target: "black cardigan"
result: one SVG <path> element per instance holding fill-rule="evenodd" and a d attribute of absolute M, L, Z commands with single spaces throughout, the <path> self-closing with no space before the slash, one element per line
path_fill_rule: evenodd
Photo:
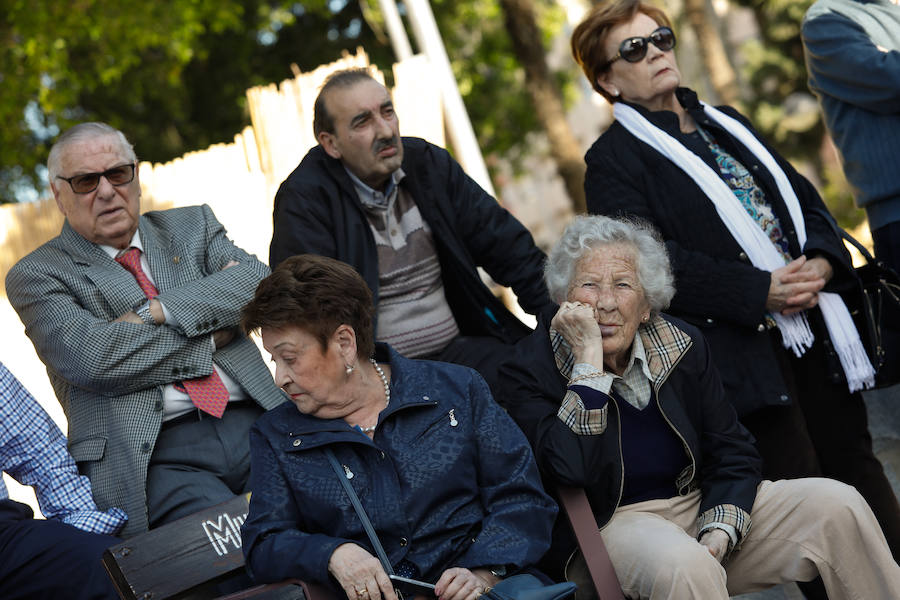
<path fill-rule="evenodd" d="M 659 228 L 671 257 L 677 292 L 668 311 L 699 327 L 707 339 L 728 396 L 741 416 L 768 405 L 783 405 L 790 402 L 771 339 L 763 324 L 771 273 L 755 268 L 717 214 L 706 194 L 685 172 L 654 149 L 632 135 L 617 121 L 587 151 L 586 195 L 589 213 L 614 216 L 627 214 L 643 218 Z M 822 255 L 828 259 L 835 272 L 825 291 L 848 293 L 857 289 L 848 252 L 818 210 L 827 210 L 813 185 L 761 139 L 787 175 L 800 203 L 806 223 L 807 242 L 801 250 L 784 202 L 770 173 L 751 152 L 705 115 L 693 91 L 680 87 L 676 96 L 699 125 L 711 133 L 718 143 L 751 172 L 784 228 L 792 257 Z M 703 139 L 680 132 L 677 115 L 670 111 L 651 112 L 641 106 L 631 105 L 652 123 L 672 135 L 719 173 L 714 157 Z M 821 368 L 835 382 L 843 379 L 840 363 L 830 344 L 826 344 L 829 362 Z M 808 311 L 815 338 L 827 341 L 827 334 L 818 309 Z M 759 137 L 746 119 L 730 107 L 717 107 L 740 121 Z"/>

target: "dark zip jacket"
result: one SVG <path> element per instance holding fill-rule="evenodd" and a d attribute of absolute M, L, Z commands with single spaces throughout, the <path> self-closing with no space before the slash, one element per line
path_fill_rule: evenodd
<path fill-rule="evenodd" d="M 398 184 L 411 194 L 423 218 L 431 229 L 438 253 L 446 297 L 463 336 L 492 336 L 510 344 L 531 331 L 509 311 L 481 280 L 476 267 L 482 267 L 497 283 L 512 288 L 524 310 L 532 314 L 555 310 L 543 283 L 542 270 L 545 257 L 526 228 L 470 178 L 446 151 L 421 139 L 405 137 L 402 167 L 406 177 Z M 310 253 L 335 258 L 355 267 L 371 289 L 377 307 L 379 294 L 378 258 L 373 235 L 357 194 L 343 164 L 316 145 L 281 185 L 274 201 L 274 232 L 270 247 L 270 264 L 272 268 L 293 254 Z"/>
<path fill-rule="evenodd" d="M 697 329 L 680 320 L 665 315 L 656 317 L 639 328 L 652 377 L 652 385 L 662 415 L 683 444 L 690 463 L 673 484 L 681 496 L 699 488 L 702 494 L 699 519 L 700 525 L 723 517 L 715 512 L 716 507 L 734 506 L 741 519 L 732 523 L 740 536 L 749 529 L 749 516 L 760 480 L 760 460 L 747 431 L 738 423 L 734 408 L 725 400 L 723 389 L 704 338 Z M 622 457 L 619 409 L 612 398 L 605 409 L 595 409 L 591 418 L 607 422 L 601 433 L 594 435 L 577 435 L 557 415 L 567 390 L 568 376 L 559 372 L 552 348 L 547 324 L 542 321 L 533 333 L 517 344 L 515 354 L 501 369 L 501 382 L 507 392 L 500 401 L 523 430 L 531 443 L 548 491 L 558 484 L 585 488 L 599 527 L 604 527 L 611 519 L 620 502 L 625 474 Z M 542 566 L 552 576 L 560 576 L 565 562 L 575 548 L 575 541 L 566 518 L 558 518 L 552 547 Z"/>
<path fill-rule="evenodd" d="M 556 505 L 544 492 L 529 444 L 510 417 L 494 402 L 483 379 L 473 369 L 447 363 L 406 359 L 384 344 L 376 344 L 376 357 L 391 366 L 391 404 L 382 413 L 373 439 L 350 427 L 343 419 L 321 419 L 300 413 L 290 401 L 257 421 L 250 433 L 253 496 L 242 533 L 247 569 L 258 582 L 271 582 L 293 577 L 334 586 L 327 565 L 335 548 L 351 541 L 374 553 L 363 526 L 322 449 L 331 447 L 365 509 L 394 568 L 404 559 L 417 566 L 423 580 L 434 583 L 445 569 L 455 566 L 470 568 L 506 565 L 512 570 L 534 566 L 549 546 Z"/>

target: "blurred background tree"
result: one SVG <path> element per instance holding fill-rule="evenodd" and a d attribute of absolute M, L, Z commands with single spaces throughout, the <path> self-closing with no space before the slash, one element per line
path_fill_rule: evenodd
<path fill-rule="evenodd" d="M 855 206 L 849 186 L 845 179 L 835 151 L 827 134 L 818 104 L 809 92 L 800 31 L 803 16 L 814 0 L 736 0 L 738 5 L 749 8 L 754 14 L 760 34 L 758 39 L 746 42 L 741 49 L 745 61 L 746 93 L 747 116 L 772 144 L 816 183 L 831 211 L 843 226 L 853 228 L 865 219 L 864 212 Z"/>
<path fill-rule="evenodd" d="M 43 192 L 46 155 L 53 138 L 64 128 L 83 120 L 104 120 L 127 132 L 145 160 L 162 162 L 218 142 L 226 142 L 248 122 L 245 89 L 290 77 L 292 64 L 307 71 L 361 45 L 389 78 L 394 56 L 382 27 L 377 0 L 170 0 L 128 4 L 115 0 L 0 0 L 4 17 L 0 29 L 0 203 L 30 199 Z M 577 0 L 431 0 L 462 96 L 489 165 L 500 158 L 514 165 L 531 148 L 526 135 L 539 130 L 547 135 L 549 158 L 554 159 L 576 209 L 584 205 L 578 195 L 582 173 L 581 152 L 567 127 L 554 130 L 571 104 L 579 71 L 566 55 L 560 62 L 568 66 L 554 71 L 545 58 L 553 40 L 568 37 L 567 12 Z M 814 180 L 843 225 L 856 225 L 864 216 L 855 208 L 823 126 L 818 108 L 808 90 L 798 27 L 811 0 L 683 0 L 665 5 L 680 32 L 679 61 L 696 60 L 701 66 L 697 80 L 686 80 L 708 100 L 736 104 L 781 152 Z M 750 15 L 757 33 L 744 41 L 728 17 L 739 10 Z"/>
<path fill-rule="evenodd" d="M 67 4 L 51 0 L 2 0 L 5 19 L 0 25 L 0 118 L 5 125 L 0 131 L 0 203 L 32 198 L 44 185 L 44 164 L 51 142 L 60 131 L 82 120 L 103 120 L 126 132 L 144 160 L 162 162 L 214 143 L 228 141 L 249 122 L 244 91 L 250 87 L 291 77 L 291 64 L 305 71 L 340 56 L 341 51 L 363 46 L 371 58 L 390 78 L 390 66 L 394 59 L 388 39 L 379 27 L 377 0 L 306 0 L 299 2 L 264 0 L 173 0 L 135 4 L 109 0 L 76 0 Z M 524 76 L 507 35 L 499 5 L 489 0 L 462 2 L 439 0 L 432 3 L 465 101 L 485 154 L 514 155 L 525 133 L 539 127 L 533 108 L 523 88 Z M 554 2 L 535 0 L 545 40 L 558 32 L 562 22 Z"/>

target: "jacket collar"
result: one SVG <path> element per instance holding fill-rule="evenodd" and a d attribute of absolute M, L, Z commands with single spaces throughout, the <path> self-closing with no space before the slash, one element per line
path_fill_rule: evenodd
<path fill-rule="evenodd" d="M 375 349 L 375 358 L 380 362 L 387 362 L 391 368 L 390 384 L 391 388 L 391 403 L 383 412 L 380 422 L 384 422 L 395 413 L 413 407 L 437 405 L 436 401 L 430 399 L 428 395 L 429 386 L 426 380 L 415 377 L 414 360 L 403 357 L 387 344 L 378 342 Z M 294 408 L 290 422 L 285 425 L 290 431 L 291 436 L 309 435 L 320 433 L 329 433 L 348 434 L 348 437 L 340 437 L 341 441 L 372 442 L 367 438 L 360 435 L 341 418 L 324 419 L 301 413 Z M 334 437 L 329 436 L 319 442 L 304 446 L 304 448 L 314 447 L 321 444 L 337 441 Z"/>
<path fill-rule="evenodd" d="M 76 263 L 89 265 L 97 263 L 99 261 L 113 261 L 110 257 L 96 244 L 87 240 L 73 229 L 67 220 L 65 220 L 59 236 L 59 240 L 69 254 Z"/>
<path fill-rule="evenodd" d="M 653 124 L 677 138 L 681 135 L 679 121 L 677 115 L 673 112 L 668 110 L 652 111 L 641 105 L 623 101 L 623 103 L 639 112 L 643 116 Z M 698 114 L 697 111 L 702 111 L 702 107 L 699 101 L 697 94 L 689 88 L 683 87 L 676 88 L 676 98 L 683 107 L 696 118 Z"/>
<path fill-rule="evenodd" d="M 657 388 L 664 382 L 692 344 L 691 337 L 660 315 L 657 315 L 647 323 L 640 326 L 638 330 L 653 385 Z M 564 377 L 568 378 L 574 365 L 574 359 L 571 349 L 560 333 L 551 329 L 549 333 L 555 359 L 560 372 Z"/>
<path fill-rule="evenodd" d="M 645 349 L 649 369 L 651 373 L 654 386 L 658 387 L 668 376 L 675 367 L 692 344 L 691 337 L 661 316 L 657 315 L 646 324 L 642 325 L 638 331 Z"/>
<path fill-rule="evenodd" d="M 353 182 L 349 173 L 341 161 L 328 155 L 322 147 L 318 145 L 309 152 L 315 153 L 316 159 L 321 162 L 327 172 L 338 185 L 342 192 L 354 200 L 355 205 L 362 210 L 362 205 Z M 402 180 L 407 179 L 406 174 L 410 172 L 410 167 L 408 163 L 409 156 L 411 152 L 405 142 L 405 138 L 401 137 L 401 144 L 404 144 L 404 157 L 400 168 L 398 169 L 404 174 L 399 178 L 394 179 L 398 186 Z M 407 185 L 408 181 L 402 185 Z"/>

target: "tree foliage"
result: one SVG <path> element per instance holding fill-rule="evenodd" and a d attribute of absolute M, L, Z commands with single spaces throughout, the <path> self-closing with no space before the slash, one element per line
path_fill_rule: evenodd
<path fill-rule="evenodd" d="M 70 125 L 85 120 L 104 120 L 128 133 L 142 159 L 161 162 L 217 142 L 227 142 L 248 122 L 245 89 L 290 77 L 292 63 L 306 71 L 361 45 L 389 77 L 393 55 L 388 41 L 378 28 L 377 0 L 306 0 L 302 3 L 283 0 L 162 0 L 145 3 L 124 3 L 114 0 L 75 0 L 67 4 L 51 0 L 3 0 L 5 20 L 0 24 L 0 117 L 5 125 L 0 131 L 0 201 L 15 201 L 26 191 L 42 188 L 42 167 L 53 138 Z M 498 6 L 489 0 L 433 0 L 433 7 L 475 128 L 485 152 L 505 154 L 538 126 L 523 87 L 523 77 L 506 35 Z M 558 29 L 561 13 L 550 0 L 540 3 L 542 22 L 549 24 L 547 31 Z"/>
<path fill-rule="evenodd" d="M 53 137 L 68 126 L 84 120 L 103 120 L 128 133 L 143 160 L 164 161 L 215 142 L 228 141 L 247 123 L 245 90 L 252 86 L 291 77 L 290 63 L 312 68 L 339 55 L 342 48 L 365 44 L 370 54 L 386 56 L 384 45 L 376 43 L 364 24 L 358 4 L 321 0 L 302 4 L 248 0 L 173 0 L 128 4 L 113 0 L 77 0 L 68 4 L 49 0 L 6 0 L 5 20 L 0 27 L 0 114 L 5 126 L 0 132 L 0 200 L 16 200 L 16 190 L 41 187 L 40 172 Z"/>
<path fill-rule="evenodd" d="M 822 156 L 834 156 L 828 152 L 823 152 L 823 144 L 828 144 L 827 135 L 820 111 L 809 92 L 800 31 L 803 17 L 813 0 L 736 0 L 737 4 L 751 8 L 759 25 L 760 39 L 746 43 L 742 49 L 746 64 L 744 70 L 750 92 L 748 99 L 749 118 L 768 140 L 786 156 L 796 162 L 809 164 L 820 183 L 819 189 L 830 209 L 844 226 L 852 227 L 859 224 L 864 217 L 863 212 L 854 206 L 852 195 L 836 160 L 825 161 Z"/>

